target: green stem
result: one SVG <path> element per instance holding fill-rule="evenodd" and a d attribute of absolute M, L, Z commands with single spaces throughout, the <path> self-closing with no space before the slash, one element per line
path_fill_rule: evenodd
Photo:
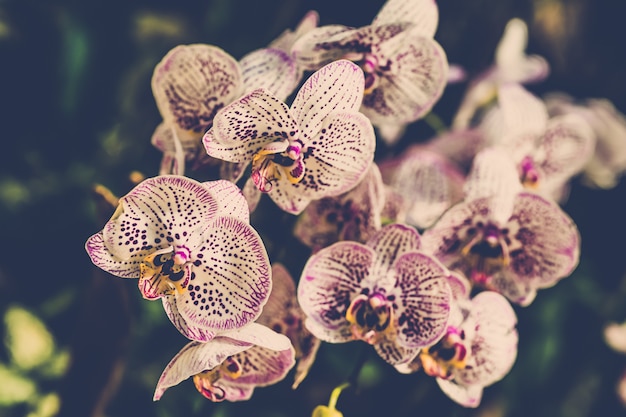
<path fill-rule="evenodd" d="M 441 134 L 445 132 L 447 128 L 445 124 L 439 116 L 432 112 L 430 112 L 425 115 L 423 119 L 437 134 Z"/>

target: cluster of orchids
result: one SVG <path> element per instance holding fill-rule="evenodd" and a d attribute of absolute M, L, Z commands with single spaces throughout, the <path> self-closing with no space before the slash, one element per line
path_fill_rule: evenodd
<path fill-rule="evenodd" d="M 466 81 L 460 66 L 449 64 L 445 52 L 434 37 L 438 24 L 438 8 L 434 0 L 387 0 L 369 26 L 353 28 L 335 24 L 320 27 L 318 13 L 308 12 L 294 31 L 288 29 L 276 41 L 237 60 L 219 47 L 205 44 L 178 45 L 166 54 L 153 71 L 152 89 L 162 120 L 151 140 L 163 155 L 158 175 L 144 180 L 118 201 L 117 209 L 101 231 L 88 238 L 86 250 L 95 265 L 117 277 L 136 278 L 143 298 L 161 301 L 168 319 L 190 342 L 168 363 L 156 385 L 155 401 L 169 388 L 191 377 L 197 390 L 212 402 L 249 400 L 255 388 L 281 382 L 295 366 L 293 387 L 300 385 L 313 363 L 320 343 L 364 342 L 400 373 L 420 372 L 432 376 L 445 394 L 464 407 L 478 407 L 484 388 L 502 379 L 515 364 L 518 341 L 515 307 L 530 306 L 540 289 L 551 287 L 572 273 L 578 264 L 581 244 L 577 226 L 563 210 L 572 177 L 581 176 L 588 184 L 605 188 L 614 186 L 626 167 L 625 119 L 605 100 L 578 101 L 557 92 L 540 99 L 523 86 L 546 78 L 550 70 L 544 58 L 526 54 L 527 28 L 522 20 L 511 19 L 495 52 L 494 65 L 471 79 L 451 126 L 383 160 L 376 154 L 377 142 L 392 150 L 411 124 L 429 116 L 448 83 Z M 249 219 L 265 194 L 280 209 L 294 216 L 293 228 L 286 231 L 310 248 L 310 256 L 295 280 L 285 266 L 270 259 L 262 238 Z M 215 168 L 216 178 L 200 179 L 206 167 Z"/>

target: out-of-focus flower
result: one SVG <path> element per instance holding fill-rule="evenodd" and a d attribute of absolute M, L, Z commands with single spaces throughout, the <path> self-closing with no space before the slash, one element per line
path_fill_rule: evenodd
<path fill-rule="evenodd" d="M 517 355 L 518 335 L 516 329 L 517 318 L 508 301 L 500 294 L 485 290 L 477 295 L 468 302 L 460 304 L 462 311 L 462 320 L 449 326 L 444 336 L 436 345 L 422 350 L 418 358 L 425 373 L 436 378 L 438 384 L 444 393 L 456 402 L 465 407 L 477 407 L 481 401 L 483 389 L 502 379 L 511 370 Z"/>
<path fill-rule="evenodd" d="M 594 152 L 591 158 L 584 167 L 584 184 L 606 189 L 616 186 L 620 178 L 626 171 L 626 117 L 609 101 L 605 99 L 589 99 L 576 103 L 573 98 L 562 93 L 554 93 L 544 97 L 549 114 L 554 116 L 558 115 L 575 114 L 582 116 L 590 125 L 596 138 Z"/>
<path fill-rule="evenodd" d="M 400 364 L 412 359 L 420 348 L 434 345 L 446 330 L 450 309 L 450 287 L 447 281 L 449 272 L 438 260 L 420 251 L 420 238 L 415 229 L 401 224 L 392 224 L 383 228 L 364 245 L 356 242 L 338 242 L 318 252 L 309 259 L 303 270 L 298 287 L 298 300 L 307 317 L 305 324 L 310 331 L 321 340 L 332 343 L 340 343 L 356 340 L 361 340 L 374 346 L 378 354 L 390 364 Z"/>
<path fill-rule="evenodd" d="M 153 134 L 152 143 L 164 153 L 160 170 L 161 174 L 184 174 L 185 161 L 194 159 L 199 156 L 202 149 L 200 139 L 210 126 L 216 113 L 223 107 L 239 97 L 244 91 L 243 79 L 240 66 L 234 58 L 220 48 L 206 44 L 178 45 L 168 52 L 155 68 L 152 79 L 152 89 L 156 103 L 163 120 Z"/>
<path fill-rule="evenodd" d="M 375 135 L 371 124 L 365 116 L 358 112 L 363 93 L 363 72 L 354 64 L 344 59 L 329 64 L 312 75 L 304 84 L 296 96 L 291 108 L 264 89 L 256 90 L 222 109 L 216 117 L 213 126 L 206 134 L 203 140 L 207 153 L 213 157 L 237 163 L 252 163 L 251 179 L 260 191 L 268 193 L 278 206 L 289 213 L 298 214 L 313 200 L 338 195 L 352 188 L 363 178 L 373 160 L 375 145 Z"/>
<path fill-rule="evenodd" d="M 335 197 L 328 197 L 314 201 L 300 214 L 294 229 L 294 235 L 302 242 L 315 252 L 338 241 L 348 240 L 364 243 L 377 231 L 381 228 L 381 214 L 385 204 L 385 189 L 378 166 L 373 163 L 365 177 L 352 190 Z"/>
<path fill-rule="evenodd" d="M 588 122 L 582 117 L 574 113 L 559 115 L 549 118 L 547 108 L 543 102 L 518 84 L 509 84 L 499 86 L 497 104 L 488 114 L 481 125 L 489 143 L 499 145 L 508 149 L 517 165 L 520 178 L 525 187 L 532 189 L 561 203 L 567 195 L 569 180 L 575 175 L 581 172 L 593 154 L 595 143 L 595 137 Z"/>
<path fill-rule="evenodd" d="M 305 315 L 297 301 L 295 284 L 287 269 L 281 264 L 272 264 L 272 276 L 273 286 L 268 302 L 264 307 L 262 313 L 257 322 L 279 333 L 286 335 L 290 340 L 295 349 L 295 355 L 297 363 L 293 386 L 294 390 L 303 381 L 315 359 L 321 341 L 314 336 L 304 327 Z"/>
<path fill-rule="evenodd" d="M 207 342 L 191 341 L 169 362 L 158 381 L 154 396 L 155 401 L 159 400 L 166 390 L 192 376 L 196 389 L 205 397 L 213 402 L 228 401 L 240 401 L 249 399 L 256 387 L 271 385 L 283 379 L 295 363 L 294 351 L 287 337 L 274 332 L 262 325 L 253 323 L 239 330 L 227 332 Z"/>
<path fill-rule="evenodd" d="M 311 71 L 337 59 L 350 59 L 359 65 L 365 73 L 365 94 L 361 110 L 371 120 L 373 125 L 391 133 L 382 137 L 391 142 L 397 139 L 401 130 L 397 127 L 417 120 L 430 111 L 441 95 L 448 79 L 448 62 L 444 51 L 433 38 L 438 22 L 438 8 L 433 0 L 388 0 L 370 25 L 357 29 L 339 25 L 323 26 L 312 30 L 298 40 L 293 47 L 293 53 L 300 65 Z M 393 126 L 397 128 L 390 130 L 384 128 Z"/>
<path fill-rule="evenodd" d="M 153 300 L 161 298 L 169 319 L 189 339 L 204 341 L 209 340 L 220 332 L 239 328 L 256 319 L 267 299 L 271 286 L 270 264 L 265 248 L 258 234 L 249 224 L 247 205 L 236 186 L 226 181 L 202 183 L 182 176 L 160 176 L 145 180 L 119 200 L 118 208 L 102 230 L 88 239 L 86 249 L 93 263 L 109 273 L 124 278 L 138 278 L 139 289 L 145 299 Z"/>
<path fill-rule="evenodd" d="M 514 302 L 524 306 L 532 302 L 538 289 L 552 286 L 559 280 L 569 275 L 578 264 L 580 247 L 580 237 L 576 226 L 566 213 L 555 203 L 537 194 L 522 191 L 513 162 L 505 151 L 495 148 L 482 151 L 476 158 L 465 185 L 466 199 L 452 207 L 430 228 L 424 232 L 422 240 L 424 249 L 433 254 L 452 270 L 459 270 L 476 283 L 501 293 Z"/>
<path fill-rule="evenodd" d="M 607 345 L 617 352 L 624 353 L 626 354 L 626 320 L 622 324 L 613 322 L 606 325 L 604 329 L 604 338 Z M 616 385 L 616 390 L 618 397 L 624 406 L 626 406 L 626 371 L 625 369 Z"/>
<path fill-rule="evenodd" d="M 452 205 L 462 200 L 464 176 L 460 169 L 442 155 L 430 149 L 426 146 L 414 146 L 398 157 L 386 161 L 380 164 L 384 182 L 403 197 L 407 205 L 406 222 L 419 228 L 424 229 L 430 226 Z"/>
<path fill-rule="evenodd" d="M 528 39 L 528 31 L 526 23 L 522 19 L 514 18 L 507 23 L 502 37 L 495 51 L 495 64 L 479 75 L 470 83 L 452 124 L 453 130 L 469 128 L 479 109 L 489 104 L 496 97 L 498 86 L 507 83 L 520 83 L 524 84 L 541 81 L 546 78 L 549 72 L 549 66 L 543 57 L 536 55 L 526 55 L 525 51 Z"/>

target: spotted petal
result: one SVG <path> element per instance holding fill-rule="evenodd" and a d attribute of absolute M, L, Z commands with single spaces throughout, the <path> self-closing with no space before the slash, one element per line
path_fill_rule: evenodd
<path fill-rule="evenodd" d="M 472 299 L 470 315 L 462 327 L 470 339 L 470 350 L 465 368 L 458 371 L 454 374 L 455 381 L 463 385 L 470 386 L 475 385 L 486 387 L 500 380 L 509 372 L 512 367 L 517 355 L 518 334 L 515 328 L 517 321 L 516 315 L 509 303 L 504 297 L 497 293 L 489 291 L 485 291 L 480 293 Z"/>
<path fill-rule="evenodd" d="M 249 212 L 246 200 L 240 189 L 234 184 L 229 181 L 223 180 L 222 180 L 204 182 L 203 185 L 211 191 L 219 205 L 218 212 L 220 216 L 232 216 L 246 223 L 249 223 Z"/>
<path fill-rule="evenodd" d="M 439 12 L 436 2 L 431 0 L 387 0 L 374 19 L 371 25 L 380 25 L 389 23 L 406 22 L 414 23 L 419 29 L 421 34 L 425 36 L 433 37 L 437 29 L 439 17 Z"/>
<path fill-rule="evenodd" d="M 593 154 L 595 139 L 594 135 L 588 123 L 578 115 L 570 114 L 569 115 L 557 116 L 549 120 L 546 131 L 539 140 L 537 148 L 533 152 L 534 160 L 538 165 L 541 172 L 545 175 L 546 187 L 552 189 L 559 186 L 581 171 Z"/>
<path fill-rule="evenodd" d="M 90 237 L 87 241 L 85 247 L 93 263 L 98 267 L 116 276 L 124 278 L 138 278 L 140 272 L 139 265 L 141 262 L 141 257 L 135 256 L 126 260 L 118 258 L 111 253 L 107 248 L 105 244 L 102 232 L 98 232 Z"/>
<path fill-rule="evenodd" d="M 264 146 L 276 141 L 297 137 L 298 133 L 298 127 L 285 103 L 265 90 L 257 89 L 222 109 L 216 117 L 212 129 L 203 137 L 203 143 L 208 154 L 213 157 L 232 162 L 248 162 L 252 160 L 253 155 L 260 151 Z"/>
<path fill-rule="evenodd" d="M 402 346 L 395 340 L 383 340 L 383 341 L 374 345 L 374 349 L 379 356 L 388 363 L 394 366 L 398 366 L 400 370 L 402 367 L 407 365 L 419 352 L 421 348 L 407 348 Z"/>
<path fill-rule="evenodd" d="M 451 291 L 448 282 L 449 271 L 433 257 L 419 252 L 411 252 L 401 255 L 393 265 L 394 274 L 397 281 L 397 286 L 401 289 L 399 299 L 397 300 L 398 308 L 395 312 L 398 318 L 397 339 L 402 346 L 412 348 L 419 348 L 429 346 L 438 341 L 446 330 L 450 313 Z"/>
<path fill-rule="evenodd" d="M 318 70 L 308 78 L 298 92 L 292 104 L 291 109 L 293 116 L 302 130 L 302 137 L 300 138 L 305 146 L 310 145 L 313 138 L 317 136 L 324 127 L 328 128 L 328 119 L 331 114 L 358 110 L 362 101 L 364 85 L 364 76 L 362 70 L 352 62 L 345 60 L 340 60 L 331 63 Z"/>
<path fill-rule="evenodd" d="M 199 137 L 208 129 L 217 111 L 241 94 L 243 86 L 241 72 L 237 61 L 221 49 L 214 46 L 201 44 L 179 45 L 168 52 L 155 68 L 152 79 L 152 89 L 159 110 L 166 123 L 175 125 L 183 132 L 193 132 Z"/>
<path fill-rule="evenodd" d="M 439 44 L 431 38 L 421 36 L 414 30 L 407 30 L 394 38 L 392 42 L 381 45 L 378 60 L 391 63 L 390 70 L 381 72 L 378 86 L 364 97 L 361 111 L 369 117 L 374 125 L 398 122 L 413 122 L 429 112 L 440 97 L 447 83 L 448 64 L 446 54 Z"/>
<path fill-rule="evenodd" d="M 358 39 L 362 37 L 357 29 L 341 25 L 327 25 L 312 29 L 295 41 L 292 48 L 292 54 L 297 62 L 298 66 L 306 70 L 314 71 L 325 65 L 337 60 L 342 59 L 350 50 L 341 46 L 355 39 Z"/>
<path fill-rule="evenodd" d="M 159 400 L 163 394 L 168 388 L 176 385 L 188 378 L 204 371 L 212 369 L 220 365 L 228 357 L 250 348 L 251 344 L 224 337 L 222 338 L 217 338 L 208 343 L 191 342 L 181 349 L 168 364 L 161 375 L 156 387 L 153 399 L 155 401 Z"/>
<path fill-rule="evenodd" d="M 305 150 L 304 163 L 306 171 L 304 176 L 299 183 L 293 184 L 288 180 L 287 176 L 283 176 L 274 183 L 269 195 L 279 207 L 288 212 L 295 214 L 301 213 L 311 200 L 338 195 L 354 187 L 363 177 L 366 173 L 373 160 L 375 145 L 375 137 L 373 129 L 368 119 L 360 113 L 352 112 L 336 112 L 324 122 L 320 134 L 316 138 L 312 138 L 309 146 Z"/>
<path fill-rule="evenodd" d="M 384 227 L 378 232 L 367 242 L 367 246 L 373 249 L 376 254 L 376 257 L 371 270 L 371 278 L 380 281 L 388 277 L 388 273 L 398 258 L 408 252 L 412 252 L 418 250 L 421 245 L 421 241 L 419 233 L 413 228 L 409 226 L 401 224 L 392 224 Z"/>
<path fill-rule="evenodd" d="M 337 343 L 352 340 L 350 336 L 349 323 L 345 317 L 346 311 L 353 297 L 361 291 L 361 283 L 368 275 L 375 255 L 372 249 L 358 243 L 346 242 L 339 242 L 320 251 L 309 259 L 303 270 L 298 287 L 298 300 L 301 307 L 308 318 L 307 327 L 314 335 L 322 340 Z M 317 332 L 319 326 L 325 332 Z"/>
<path fill-rule="evenodd" d="M 218 204 L 210 191 L 194 180 L 178 176 L 161 176 L 145 180 L 125 196 L 120 199 L 118 209 L 103 230 L 104 245 L 115 257 L 126 261 L 130 260 L 140 262 L 149 253 L 171 246 L 185 247 L 190 250 L 196 247 L 201 241 L 203 233 L 218 210 Z M 137 264 L 137 278 L 139 275 L 139 269 Z"/>
<path fill-rule="evenodd" d="M 492 284 L 494 289 L 508 297 L 511 301 L 526 305 L 533 299 L 528 297 L 538 288 L 544 288 L 552 286 L 559 280 L 569 275 L 578 264 L 580 249 L 580 238 L 578 230 L 571 218 L 556 204 L 538 195 L 524 192 L 518 195 L 515 203 L 513 215 L 506 226 L 511 230 L 512 247 L 516 248 L 510 252 L 510 265 L 502 274 L 495 277 Z"/>
<path fill-rule="evenodd" d="M 202 328 L 211 331 L 221 331 L 235 329 L 253 321 L 259 316 L 271 289 L 271 277 L 269 259 L 259 235 L 251 226 L 233 217 L 218 217 L 204 236 L 205 240 L 192 255 L 194 268 L 186 291 L 176 297 L 176 305 L 181 317 L 189 326 Z"/>
<path fill-rule="evenodd" d="M 299 73 L 297 69 L 295 61 L 288 52 L 279 49 L 269 48 L 264 48 L 252 52 L 244 56 L 240 61 L 245 88 L 248 92 L 262 87 L 283 101 L 293 92 L 299 82 Z"/>

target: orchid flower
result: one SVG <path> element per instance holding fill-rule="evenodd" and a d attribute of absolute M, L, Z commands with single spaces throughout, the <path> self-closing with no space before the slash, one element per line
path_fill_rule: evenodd
<path fill-rule="evenodd" d="M 105 271 L 122 278 L 137 278 L 140 292 L 148 300 L 162 299 L 163 305 L 171 321 L 188 338 L 201 341 L 211 340 L 218 333 L 239 328 L 253 321 L 259 316 L 271 290 L 271 276 L 268 256 L 259 235 L 249 224 L 249 215 L 245 201 L 236 186 L 226 181 L 211 182 L 203 184 L 186 177 L 174 176 L 160 176 L 145 180 L 120 199 L 117 210 L 101 231 L 90 237 L 86 244 L 86 249 L 93 263 Z"/>
<path fill-rule="evenodd" d="M 204 397 L 214 402 L 248 400 L 256 387 L 271 385 L 283 379 L 294 364 L 294 351 L 287 337 L 274 332 L 262 325 L 252 323 L 241 329 L 224 333 L 207 342 L 192 341 L 180 350 L 165 368 L 158 382 L 154 395 L 154 401 L 159 400 L 167 389 L 191 377 L 196 388 Z"/>
<path fill-rule="evenodd" d="M 618 183 L 620 178 L 626 171 L 626 126 L 626 117 L 607 99 L 590 99 L 577 103 L 572 98 L 562 94 L 552 94 L 545 98 L 549 114 L 553 116 L 571 114 L 581 115 L 589 124 L 596 138 L 594 152 L 590 159 L 583 168 L 583 179 L 585 184 L 605 189 L 615 187 Z"/>
<path fill-rule="evenodd" d="M 508 301 L 500 294 L 490 291 L 485 291 L 478 294 L 468 302 L 460 304 L 462 310 L 462 321 L 451 323 L 442 339 L 435 345 L 420 352 L 418 359 L 425 373 L 436 378 L 438 385 L 447 396 L 464 407 L 479 407 L 484 388 L 500 380 L 511 370 L 517 355 L 518 334 L 515 329 L 517 318 Z"/>
<path fill-rule="evenodd" d="M 361 110 L 371 121 L 374 126 L 386 127 L 405 124 L 417 120 L 429 112 L 441 95 L 447 82 L 448 64 L 445 52 L 433 38 L 438 22 L 438 8 L 433 0 L 388 0 L 370 25 L 357 29 L 339 25 L 322 26 L 310 31 L 299 39 L 293 46 L 293 53 L 300 65 L 311 71 L 337 59 L 348 59 L 358 64 L 365 72 L 365 91 Z M 395 132 L 393 140 L 400 134 Z"/>
<path fill-rule="evenodd" d="M 524 306 L 532 302 L 538 289 L 552 286 L 561 279 L 568 276 L 578 264 L 580 249 L 580 237 L 577 227 L 568 215 L 555 203 L 535 193 L 523 191 L 514 163 L 505 150 L 498 148 L 490 148 L 478 154 L 465 185 L 465 199 L 451 208 L 430 228 L 424 232 L 422 239 L 425 250 L 433 254 L 452 270 L 459 270 L 475 283 L 501 293 L 514 302 Z"/>
<path fill-rule="evenodd" d="M 595 136 L 589 124 L 583 117 L 572 113 L 549 118 L 545 104 L 518 84 L 508 84 L 500 87 L 498 91 L 498 103 L 487 115 L 482 124 L 488 142 L 508 148 L 517 165 L 520 178 L 524 186 L 560 202 L 565 198 L 569 180 L 575 175 L 581 172 L 593 154 L 595 143 Z"/>
<path fill-rule="evenodd" d="M 296 288 L 292 277 L 287 269 L 281 264 L 277 263 L 272 265 L 273 288 L 268 301 L 264 308 L 262 313 L 257 322 L 279 333 L 286 335 L 290 340 L 295 349 L 295 355 L 297 363 L 292 389 L 296 389 L 306 376 L 315 359 L 321 341 L 313 336 L 304 325 L 306 316 L 298 304 L 296 296 Z"/>
<path fill-rule="evenodd" d="M 381 227 L 381 216 L 385 203 L 385 189 L 378 166 L 373 163 L 365 177 L 352 190 L 335 197 L 327 197 L 313 202 L 300 214 L 294 229 L 294 235 L 304 244 L 316 251 L 338 241 L 349 240 L 364 243 Z"/>
<path fill-rule="evenodd" d="M 290 213 L 299 214 L 313 200 L 338 195 L 354 187 L 364 176 L 373 160 L 375 145 L 375 136 L 370 122 L 365 116 L 357 111 L 362 100 L 363 82 L 363 73 L 357 66 L 345 59 L 329 64 L 312 75 L 304 84 L 297 94 L 290 108 L 275 96 L 263 89 L 256 90 L 222 109 L 215 118 L 213 126 L 204 136 L 203 141 L 208 155 L 231 162 L 245 163 L 251 162 L 251 178 L 257 189 L 268 194 L 280 208 Z"/>
<path fill-rule="evenodd" d="M 200 155 L 201 145 L 200 139 L 210 126 L 216 113 L 223 107 L 241 95 L 245 91 L 241 69 L 236 60 L 223 50 L 215 46 L 204 44 L 178 45 L 168 52 L 156 66 L 152 78 L 152 89 L 156 103 L 163 120 L 162 124 L 158 126 L 152 138 L 152 143 L 164 153 L 160 170 L 161 174 L 184 174 L 185 161 L 192 160 Z"/>
<path fill-rule="evenodd" d="M 495 55 L 495 63 L 485 71 L 476 77 L 473 82 L 469 85 L 464 97 L 452 123 L 453 130 L 468 128 L 480 108 L 485 106 L 495 98 L 499 86 L 508 83 L 519 83 L 524 84 L 542 81 L 549 75 L 549 65 L 543 57 L 536 55 L 526 55 L 525 51 L 528 40 L 528 29 L 526 24 L 522 19 L 514 18 L 507 23 L 502 37 L 496 48 Z"/>
<path fill-rule="evenodd" d="M 381 164 L 381 170 L 383 177 L 383 181 L 398 193 L 403 196 L 408 206 L 406 218 L 406 222 L 419 228 L 424 229 L 432 225 L 446 209 L 463 199 L 462 187 L 464 182 L 464 175 L 458 167 L 443 156 L 425 146 L 415 146 L 398 157 L 386 161 Z"/>
<path fill-rule="evenodd" d="M 450 310 L 451 292 L 447 279 L 449 272 L 437 259 L 420 251 L 420 236 L 413 228 L 399 224 L 392 224 L 383 228 L 364 244 L 353 242 L 338 242 L 317 252 L 307 261 L 298 285 L 298 300 L 307 317 L 305 325 L 320 340 L 332 343 L 342 343 L 354 340 L 361 340 L 374 346 L 377 353 L 387 362 L 393 364 L 403 363 L 413 358 L 419 349 L 433 345 L 441 338 L 447 326 Z"/>

